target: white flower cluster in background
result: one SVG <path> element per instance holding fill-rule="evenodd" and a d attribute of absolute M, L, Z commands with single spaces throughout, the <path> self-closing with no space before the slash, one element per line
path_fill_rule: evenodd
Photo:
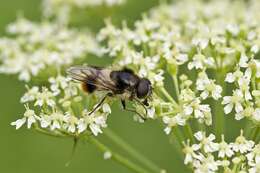
<path fill-rule="evenodd" d="M 108 6 L 119 5 L 125 2 L 125 0 L 43 0 L 46 1 L 42 3 L 49 4 L 51 6 L 56 7 L 64 5 L 62 4 L 67 4 L 73 6 L 75 6 L 79 8 L 84 8 L 90 6 L 95 6 L 106 5 Z"/>
<path fill-rule="evenodd" d="M 65 22 L 66 24 L 70 18 L 71 12 L 73 8 L 80 9 L 78 10 L 83 10 L 90 7 L 104 6 L 111 7 L 120 5 L 124 4 L 126 0 L 43 0 L 42 2 L 43 14 L 44 16 L 49 17 L 53 16 L 58 18 L 57 19 L 61 22 Z"/>
<path fill-rule="evenodd" d="M 225 114 L 229 114 L 234 108 L 235 114 L 235 119 L 240 120 L 246 117 L 256 122 L 256 123 L 260 123 L 260 104 L 259 100 L 260 96 L 259 84 L 258 80 L 260 79 L 260 61 L 253 58 L 254 54 L 249 57 L 248 58 L 245 54 L 241 54 L 240 60 L 235 69 L 235 71 L 227 73 L 225 80 L 228 83 L 235 83 L 236 87 L 233 91 L 231 96 L 224 96 L 222 104 L 226 105 L 224 106 Z M 259 50 L 258 49 L 253 51 L 255 53 Z M 252 47 L 251 50 L 252 51 Z"/>
<path fill-rule="evenodd" d="M 7 26 L 7 33 L 10 37 L 0 37 L 0 73 L 11 74 L 18 74 L 20 80 L 26 81 L 30 81 L 32 77 L 37 76 L 42 71 L 49 71 L 53 67 L 54 70 L 59 70 L 63 67 L 72 64 L 76 59 L 85 58 L 88 53 L 99 55 L 99 47 L 93 36 L 88 32 L 81 32 L 75 29 L 70 29 L 64 26 L 61 26 L 56 23 L 45 22 L 37 23 L 32 22 L 23 18 L 18 18 L 17 21 Z"/>
<path fill-rule="evenodd" d="M 78 84 L 76 84 L 70 80 L 70 79 L 60 75 L 56 77 L 52 77 L 49 79 L 50 83 L 50 88 L 34 86 L 30 88 L 27 88 L 28 90 L 21 99 L 21 103 L 25 105 L 26 110 L 22 118 L 10 124 L 14 125 L 18 130 L 21 126 L 25 125 L 29 128 L 33 128 L 37 130 L 42 130 L 47 133 L 66 136 L 70 135 L 77 136 L 81 134 L 85 134 L 89 132 L 96 136 L 100 133 L 102 133 L 102 129 L 108 125 L 106 124 L 107 116 L 112 112 L 108 103 L 104 103 L 101 108 L 94 112 L 93 114 L 89 115 L 89 111 L 91 111 L 87 109 L 87 99 L 96 100 L 95 98 L 88 98 L 89 96 L 84 96 Z M 89 106 L 90 110 L 92 108 Z"/>
<path fill-rule="evenodd" d="M 184 162 L 186 165 L 190 165 L 194 173 L 208 173 L 227 172 L 252 173 L 256 173 L 260 172 L 260 144 L 255 144 L 255 142 L 251 140 L 247 140 L 243 135 L 243 131 L 241 131 L 241 135 L 236 138 L 235 142 L 230 143 L 226 142 L 223 134 L 221 142 L 215 142 L 215 135 L 211 134 L 207 137 L 205 132 L 201 131 L 194 134 L 194 135 L 198 143 L 190 144 L 190 141 L 187 141 L 184 145 L 183 151 L 185 155 L 185 159 Z"/>

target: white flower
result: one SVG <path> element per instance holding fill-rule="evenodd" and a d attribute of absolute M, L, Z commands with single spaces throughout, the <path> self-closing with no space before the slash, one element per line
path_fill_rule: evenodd
<path fill-rule="evenodd" d="M 16 121 L 11 123 L 12 126 L 16 126 L 16 129 L 18 129 L 26 123 L 26 119 L 24 116 L 24 118 L 16 120 Z"/>
<path fill-rule="evenodd" d="M 147 110 L 147 117 L 153 119 L 155 118 L 155 108 L 153 107 L 149 108 Z"/>
<path fill-rule="evenodd" d="M 250 49 L 250 51 L 256 54 L 259 50 L 259 46 L 257 45 L 253 45 Z"/>
<path fill-rule="evenodd" d="M 54 100 L 54 94 L 47 89 L 48 88 L 43 87 L 42 90 L 42 92 L 38 92 L 37 96 L 36 97 L 36 101 L 34 105 L 37 106 L 37 105 L 41 107 L 46 104 L 47 105 L 51 107 L 54 107 L 55 103 L 56 104 Z"/>
<path fill-rule="evenodd" d="M 246 153 L 246 157 L 248 160 L 248 164 L 251 166 L 255 166 L 255 161 L 259 159 L 260 157 L 260 144 L 259 144 L 255 145 L 255 146 L 252 150 L 252 151 L 247 154 Z"/>
<path fill-rule="evenodd" d="M 254 142 L 250 140 L 245 140 L 247 139 L 243 136 L 243 132 L 241 129 L 241 133 L 239 137 L 237 137 L 235 143 L 230 144 L 232 145 L 232 149 L 236 152 L 238 152 L 242 153 L 242 154 L 252 150 L 253 146 L 254 146 Z"/>
<path fill-rule="evenodd" d="M 256 68 L 256 77 L 259 78 L 260 78 L 260 61 L 255 59 L 254 60 L 250 60 L 255 64 Z"/>
<path fill-rule="evenodd" d="M 243 53 L 240 58 L 239 65 L 240 67 L 244 68 L 248 67 L 248 62 L 249 58 Z"/>
<path fill-rule="evenodd" d="M 196 148 L 193 147 L 195 146 L 190 146 L 190 142 L 188 139 L 187 143 L 184 143 L 184 146 L 183 151 L 185 155 L 184 164 L 186 165 L 190 163 L 194 163 L 192 162 L 197 159 L 201 159 L 201 155 L 199 155 L 195 153 L 196 149 Z"/>
<path fill-rule="evenodd" d="M 235 75 L 234 77 L 233 73 L 227 73 L 225 80 L 226 82 L 233 83 L 235 80 Z"/>
<path fill-rule="evenodd" d="M 23 95 L 21 99 L 21 103 L 25 103 L 27 102 L 34 101 L 36 98 L 39 91 L 39 87 L 35 86 L 30 89 L 28 89 L 28 91 Z"/>
<path fill-rule="evenodd" d="M 41 116 L 40 114 L 40 124 L 42 128 L 46 128 L 50 126 L 52 122 L 52 117 L 49 115 L 42 114 Z"/>
<path fill-rule="evenodd" d="M 193 166 L 195 167 L 194 173 L 213 173 L 217 172 L 218 168 L 218 166 L 221 164 L 217 161 L 215 161 L 213 156 L 212 155 L 208 155 L 210 156 L 204 157 L 200 160 L 200 162 L 198 161 L 194 162 Z"/>
<path fill-rule="evenodd" d="M 59 75 L 55 78 L 53 77 L 49 78 L 49 81 L 51 85 L 50 88 L 53 93 L 54 96 L 58 95 L 60 92 L 60 87 L 63 91 L 67 86 L 68 88 L 68 83 L 70 79 L 60 75 Z"/>
<path fill-rule="evenodd" d="M 238 113 L 242 111 L 243 109 L 242 103 L 243 101 L 243 95 L 242 91 L 237 89 L 233 91 L 233 96 L 227 96 L 223 97 L 222 105 L 223 104 L 225 105 L 224 110 L 225 114 L 229 114 L 232 110 L 235 104 L 235 109 L 236 113 Z"/>
<path fill-rule="evenodd" d="M 31 128 L 31 125 L 37 122 L 37 118 L 38 119 L 40 118 L 35 114 L 34 110 L 32 110 L 27 106 L 25 106 L 26 110 L 24 114 L 24 117 L 22 119 L 18 119 L 17 121 L 11 123 L 12 126 L 16 126 L 16 129 L 18 129 L 27 122 L 27 128 Z"/>
<path fill-rule="evenodd" d="M 88 114 L 87 110 L 84 110 L 83 113 L 83 118 L 79 119 L 77 129 L 78 127 L 78 132 L 81 133 L 87 129 L 88 127 L 96 137 L 99 133 L 103 133 L 102 132 L 101 128 L 103 128 L 107 126 L 106 123 L 106 116 L 104 115 L 98 115 L 97 112 L 95 112 L 90 115 Z"/>
<path fill-rule="evenodd" d="M 209 40 L 205 38 L 197 38 L 192 40 L 192 44 L 201 48 L 202 49 L 204 49 L 208 46 Z"/>
<path fill-rule="evenodd" d="M 148 77 L 152 84 L 153 85 L 160 87 L 163 87 L 164 75 L 163 77 L 164 71 L 160 69 L 157 71 L 157 73 L 150 72 L 148 73 Z"/>
<path fill-rule="evenodd" d="M 243 92 L 245 100 L 247 100 L 247 101 L 252 99 L 252 97 L 250 91 L 250 78 L 248 78 L 244 76 L 242 77 L 238 80 L 239 87 L 242 92 Z"/>
<path fill-rule="evenodd" d="M 227 157 L 231 157 L 234 153 L 232 149 L 231 145 L 227 144 L 224 140 L 224 135 L 222 135 L 222 140 L 219 144 L 218 157 L 222 158 Z"/>
<path fill-rule="evenodd" d="M 194 68 L 195 66 L 195 69 L 203 69 L 209 66 L 210 67 L 214 66 L 214 62 L 215 63 L 213 58 L 211 57 L 206 58 L 204 55 L 200 54 L 196 54 L 196 56 L 195 54 L 192 60 L 194 60 L 188 64 L 188 69 L 190 70 Z"/>
<path fill-rule="evenodd" d="M 182 118 L 180 114 L 178 114 L 173 117 L 164 116 L 163 118 L 163 122 L 168 125 L 167 126 L 164 130 L 166 134 L 170 134 L 173 127 L 177 126 L 178 125 L 184 126 L 186 122 L 185 123 L 185 119 Z"/>
<path fill-rule="evenodd" d="M 60 113 L 62 112 L 55 111 L 50 114 L 51 120 L 50 130 L 51 129 L 53 131 L 57 129 L 62 129 L 64 121 L 64 114 Z M 48 124 L 46 121 L 46 125 Z M 43 125 L 42 123 L 44 122 L 42 122 L 41 125 Z"/>
<path fill-rule="evenodd" d="M 69 22 L 67 21 L 70 15 L 70 12 L 72 8 L 76 8 L 79 10 L 89 7 L 103 6 L 102 5 L 109 7 L 120 5 L 124 3 L 125 3 L 126 0 L 93 0 L 95 1 L 89 0 L 61 0 L 63 1 L 57 0 L 43 0 L 43 12 L 45 16 L 49 17 L 55 15 L 59 20 L 64 19 L 61 21 L 65 22 Z"/>
<path fill-rule="evenodd" d="M 59 22 L 47 22 L 35 23 L 23 18 L 18 18 L 17 21 L 9 25 L 7 31 L 12 37 L 0 38 L 0 57 L 5 57 L 0 59 L 0 73 L 11 74 L 18 74 L 19 79 L 27 82 L 37 75 L 41 72 L 53 68 L 57 72 L 63 67 L 72 63 L 77 59 L 84 57 L 86 54 L 91 53 L 98 55 L 100 54 L 99 46 L 93 36 L 88 31 L 81 32 L 67 28 L 66 26 L 60 27 Z"/>
<path fill-rule="evenodd" d="M 255 158 L 255 162 L 254 167 L 253 165 L 250 169 L 249 167 L 249 173 L 259 173 L 260 171 L 260 156 L 259 156 Z"/>
<path fill-rule="evenodd" d="M 252 117 L 255 121 L 260 122 L 260 108 L 256 108 L 253 113 L 252 116 Z"/>
<path fill-rule="evenodd" d="M 238 70 L 233 73 L 227 73 L 225 80 L 226 82 L 231 83 L 232 83 L 239 79 L 243 76 L 243 73 L 240 71 Z"/>
<path fill-rule="evenodd" d="M 210 153 L 214 152 L 218 150 L 219 146 L 218 144 L 213 142 L 215 140 L 215 136 L 212 134 L 211 134 L 207 137 L 206 138 L 206 133 L 201 131 L 194 133 L 195 138 L 201 143 L 197 144 L 194 144 L 194 148 L 197 150 L 201 148 L 203 148 L 204 152 L 209 153 Z"/>
<path fill-rule="evenodd" d="M 226 28 L 227 30 L 235 36 L 239 33 L 240 29 L 239 28 L 236 24 L 228 24 Z"/>
<path fill-rule="evenodd" d="M 194 113 L 194 117 L 199 120 L 200 124 L 201 123 L 205 122 L 207 125 L 211 125 L 212 121 L 211 110 L 210 106 L 206 104 L 201 104 L 201 102 L 199 98 L 195 98 L 190 104 L 185 104 L 184 107 L 184 113 L 187 115 L 192 115 L 190 114 Z"/>
<path fill-rule="evenodd" d="M 181 53 L 181 54 L 176 55 L 177 65 L 181 65 L 188 61 L 188 55 L 186 54 Z"/>
<path fill-rule="evenodd" d="M 173 49 L 172 51 L 171 44 L 167 42 L 163 44 L 163 49 L 162 47 L 163 54 L 163 58 L 164 56 L 166 60 L 170 62 L 174 62 L 178 65 L 181 65 L 188 61 L 188 55 L 184 53 L 179 53 L 179 52 L 175 54 L 174 51 Z"/>
<path fill-rule="evenodd" d="M 197 87 L 197 90 L 202 91 L 201 95 L 200 96 L 204 99 L 206 99 L 210 94 L 215 100 L 219 100 L 217 99 L 221 98 L 222 87 L 220 85 L 216 85 L 214 81 L 209 79 L 208 79 L 207 75 L 204 73 L 200 73 L 196 83 Z"/>
<path fill-rule="evenodd" d="M 254 108 L 250 107 L 252 106 L 247 106 L 245 109 L 235 114 L 235 118 L 236 120 L 240 120 L 244 118 L 245 117 L 253 117 L 254 119 L 254 115 L 255 111 L 254 113 Z"/>
<path fill-rule="evenodd" d="M 64 122 L 65 122 L 64 126 L 66 130 L 67 128 L 68 132 L 75 133 L 77 124 L 78 124 L 78 118 L 74 116 L 69 114 L 68 112 L 64 117 Z"/>
<path fill-rule="evenodd" d="M 109 105 L 110 104 L 104 103 L 102 106 L 102 111 L 105 113 L 111 114 L 111 109 Z"/>

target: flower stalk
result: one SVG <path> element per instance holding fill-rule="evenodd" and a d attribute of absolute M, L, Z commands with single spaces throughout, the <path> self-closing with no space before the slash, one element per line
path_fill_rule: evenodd
<path fill-rule="evenodd" d="M 104 131 L 104 135 L 108 137 L 110 140 L 121 148 L 128 154 L 138 161 L 141 164 L 149 169 L 153 172 L 155 173 L 159 173 L 163 170 L 150 160 L 147 158 L 140 152 L 135 149 L 114 132 L 109 128 L 108 128 Z"/>
<path fill-rule="evenodd" d="M 178 104 L 177 103 L 173 98 L 164 87 L 160 87 L 160 91 L 163 93 L 165 97 L 177 107 L 178 107 Z"/>
<path fill-rule="evenodd" d="M 225 124 L 224 113 L 222 104 L 218 101 L 215 101 L 214 113 L 215 131 L 216 136 L 219 141 L 221 139 L 221 134 L 225 134 Z M 218 83 L 221 84 L 222 88 L 222 94 L 225 94 L 225 86 L 223 70 L 220 66 L 219 69 L 216 70 L 216 78 Z"/>
<path fill-rule="evenodd" d="M 133 172 L 140 173 L 148 173 L 150 172 L 146 170 L 134 163 L 127 159 L 123 156 L 117 153 L 112 151 L 106 146 L 97 139 L 91 136 L 90 135 L 87 139 L 87 141 L 97 147 L 97 149 L 101 151 L 102 153 L 109 152 L 111 153 L 111 159 L 115 161 L 116 163 L 120 164 L 125 167 L 133 171 Z"/>
<path fill-rule="evenodd" d="M 253 131 L 251 135 L 251 136 L 250 140 L 251 139 L 254 141 L 258 142 L 259 138 L 258 140 L 260 133 L 260 126 L 256 126 Z"/>

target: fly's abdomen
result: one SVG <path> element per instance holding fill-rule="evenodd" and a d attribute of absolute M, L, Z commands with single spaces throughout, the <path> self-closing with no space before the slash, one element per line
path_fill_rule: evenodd
<path fill-rule="evenodd" d="M 92 93 L 97 89 L 96 85 L 85 82 L 84 81 L 81 85 L 83 90 L 88 93 Z"/>

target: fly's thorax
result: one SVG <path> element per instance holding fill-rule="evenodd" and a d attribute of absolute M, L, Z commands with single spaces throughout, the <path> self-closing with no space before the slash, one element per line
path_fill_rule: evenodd
<path fill-rule="evenodd" d="M 119 89 L 124 90 L 128 88 L 132 88 L 136 86 L 137 85 L 139 81 L 139 77 L 132 73 L 127 71 L 112 71 L 110 74 L 111 81 L 112 79 L 116 84 Z"/>

